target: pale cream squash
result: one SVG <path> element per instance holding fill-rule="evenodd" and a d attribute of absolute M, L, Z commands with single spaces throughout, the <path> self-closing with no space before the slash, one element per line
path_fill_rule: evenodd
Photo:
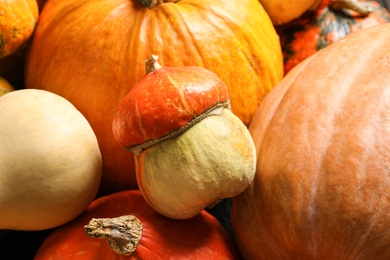
<path fill-rule="evenodd" d="M 64 224 L 79 215 L 90 203 L 95 198 L 100 182 L 102 167 L 102 160 L 96 137 L 87 120 L 72 104 L 65 99 L 53 93 L 44 90 L 24 89 L 10 92 L 0 98 L 0 203 L 0 229 L 21 230 L 41 230 L 55 227 Z"/>

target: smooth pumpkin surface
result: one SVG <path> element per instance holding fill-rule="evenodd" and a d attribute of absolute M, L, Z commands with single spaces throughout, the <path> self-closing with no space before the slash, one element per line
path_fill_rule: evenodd
<path fill-rule="evenodd" d="M 375 1 L 365 0 L 357 0 L 360 4 L 371 9 L 371 12 L 366 16 L 361 15 L 356 12 L 350 10 L 338 11 L 329 7 L 325 7 L 314 12 L 308 13 L 293 21 L 284 25 L 275 27 L 280 37 L 284 60 L 284 70 L 286 74 L 295 66 L 300 62 L 317 51 L 353 32 L 379 24 L 390 22 L 390 14 L 388 10 Z"/>
<path fill-rule="evenodd" d="M 268 15 L 257 0 L 210 1 L 184 0 L 174 3 L 163 3 L 151 8 L 146 8 L 134 0 L 50 0 L 44 5 L 26 62 L 26 87 L 45 89 L 61 95 L 72 102 L 88 119 L 97 135 L 103 156 L 104 172 L 101 190 L 110 191 L 136 187 L 134 160 L 131 154 L 124 150 L 114 138 L 111 128 L 113 117 L 119 104 L 132 87 L 145 75 L 144 61 L 153 54 L 158 55 L 162 66 L 184 66 L 191 65 L 204 67 L 215 73 L 227 84 L 233 112 L 247 125 L 263 98 L 283 76 L 283 59 L 277 34 Z"/>
<path fill-rule="evenodd" d="M 36 0 L 0 0 L 0 8 L 1 12 L 0 19 L 0 59 L 13 53 L 29 39 L 32 34 L 37 23 L 38 17 L 38 5 Z"/>
<path fill-rule="evenodd" d="M 355 32 L 321 50 L 298 65 L 273 89 L 260 106 L 249 128 L 254 140 L 258 156 L 256 176 L 249 189 L 232 199 L 232 225 L 235 239 L 242 255 L 247 259 L 390 259 L 390 118 L 390 24 L 386 23 Z"/>
<path fill-rule="evenodd" d="M 205 211 L 190 219 L 184 220 L 173 220 L 162 216 L 152 209 L 143 198 L 139 190 L 129 190 L 115 193 L 95 200 L 80 217 L 54 230 L 44 241 L 34 257 L 35 260 L 45 259 L 92 259 L 96 260 L 103 259 L 146 259 L 150 260 L 159 259 L 200 259 L 231 260 L 240 259 L 236 248 L 225 229 L 221 225 L 213 216 Z M 91 238 L 86 235 L 84 228 L 92 218 L 112 218 L 130 214 L 136 216 L 141 222 L 143 226 L 142 237 L 134 253 L 130 256 L 119 255 L 109 248 L 105 239 Z"/>

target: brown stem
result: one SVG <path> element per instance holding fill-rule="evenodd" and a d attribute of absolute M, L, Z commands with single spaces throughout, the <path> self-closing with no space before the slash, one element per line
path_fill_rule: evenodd
<path fill-rule="evenodd" d="M 139 243 L 142 236 L 142 224 L 140 220 L 133 215 L 128 215 L 115 218 L 93 218 L 84 228 L 88 236 L 95 238 L 106 239 L 109 247 L 117 253 L 123 255 L 129 256 L 134 253 Z"/>
<path fill-rule="evenodd" d="M 362 3 L 358 2 L 358 0 L 332 0 L 332 1 L 328 7 L 334 10 L 339 11 L 343 9 L 351 10 L 356 12 L 363 16 L 366 16 L 373 11 L 372 8 L 364 6 Z"/>
<path fill-rule="evenodd" d="M 152 72 L 157 69 L 161 68 L 161 66 L 158 62 L 158 56 L 156 55 L 152 55 L 151 57 L 147 59 L 145 63 L 146 67 L 146 72 L 147 74 Z"/>
<path fill-rule="evenodd" d="M 136 0 L 140 3 L 145 7 L 150 8 L 152 8 L 157 5 L 163 3 L 172 2 L 176 3 L 174 2 L 178 2 L 181 0 Z"/>

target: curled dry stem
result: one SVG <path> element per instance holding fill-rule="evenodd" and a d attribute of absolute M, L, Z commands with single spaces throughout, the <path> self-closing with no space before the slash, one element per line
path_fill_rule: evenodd
<path fill-rule="evenodd" d="M 128 215 L 115 218 L 92 218 L 88 225 L 84 226 L 85 231 L 89 237 L 97 238 L 106 239 L 109 247 L 117 253 L 123 255 L 129 256 L 134 253 L 139 243 L 142 236 L 142 224 L 140 220 L 133 215 Z"/>

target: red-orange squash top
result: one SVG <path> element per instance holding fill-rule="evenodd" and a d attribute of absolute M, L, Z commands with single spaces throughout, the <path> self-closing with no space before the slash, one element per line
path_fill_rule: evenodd
<path fill-rule="evenodd" d="M 195 66 L 187 66 L 183 67 L 161 67 L 147 74 L 140 82 L 136 84 L 120 104 L 113 121 L 113 132 L 115 137 L 124 147 L 128 148 L 161 138 L 173 132 L 177 131 L 195 121 L 203 114 L 208 112 L 214 108 L 220 106 L 229 106 L 229 100 L 228 90 L 225 83 L 214 73 L 207 69 Z"/>

